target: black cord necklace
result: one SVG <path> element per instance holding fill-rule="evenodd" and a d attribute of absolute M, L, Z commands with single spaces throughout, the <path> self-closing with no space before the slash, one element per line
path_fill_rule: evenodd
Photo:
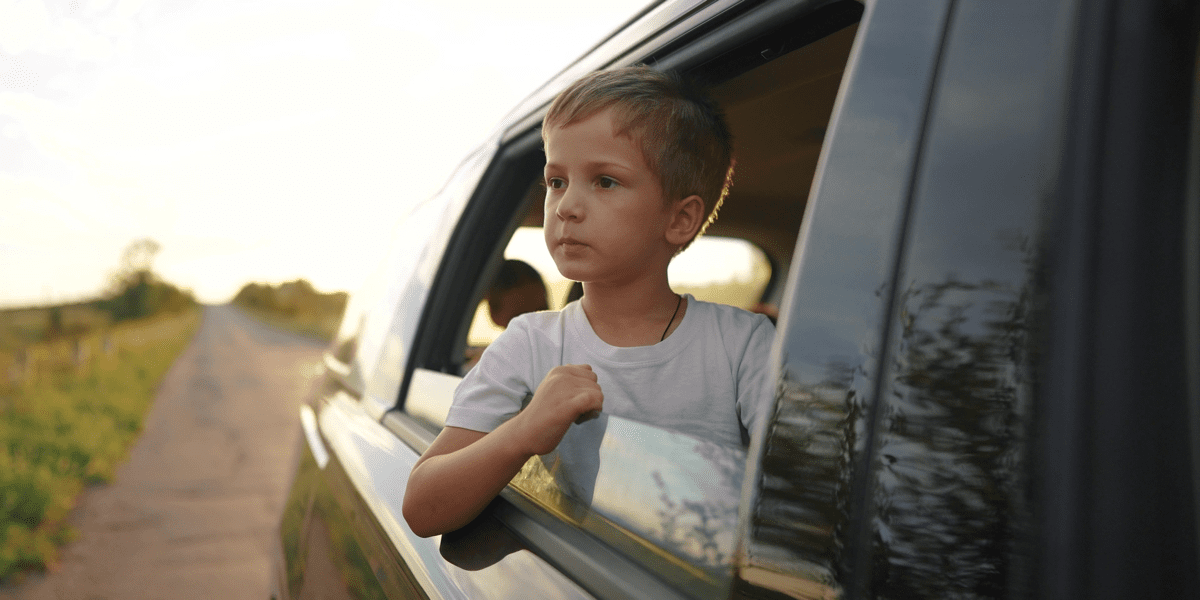
<path fill-rule="evenodd" d="M 666 336 L 669 329 L 678 313 L 679 309 L 681 305 L 682 296 L 676 293 L 677 297 L 677 306 L 662 335 L 659 342 L 664 341 Z"/>

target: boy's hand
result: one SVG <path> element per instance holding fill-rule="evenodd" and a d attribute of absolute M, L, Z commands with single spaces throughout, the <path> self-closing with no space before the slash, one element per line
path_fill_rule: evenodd
<path fill-rule="evenodd" d="M 602 408 L 603 397 L 596 375 L 589 365 L 562 365 L 552 369 L 538 387 L 529 405 L 513 419 L 520 419 L 521 433 L 531 453 L 541 455 L 551 452 L 560 442 L 572 423 L 584 421 L 595 417 Z"/>

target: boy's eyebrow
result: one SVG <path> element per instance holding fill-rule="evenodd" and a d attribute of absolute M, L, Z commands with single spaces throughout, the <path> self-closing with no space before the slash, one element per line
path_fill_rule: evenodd
<path fill-rule="evenodd" d="M 590 169 L 601 170 L 615 168 L 627 171 L 631 171 L 634 169 L 627 165 L 621 163 L 605 161 L 588 161 L 584 166 Z M 559 164 L 547 161 L 545 165 L 544 169 L 557 168 L 562 168 Z"/>

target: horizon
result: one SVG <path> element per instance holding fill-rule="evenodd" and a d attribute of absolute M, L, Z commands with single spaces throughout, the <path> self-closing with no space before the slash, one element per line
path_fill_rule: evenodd
<path fill-rule="evenodd" d="M 151 269 L 166 282 L 192 291 L 203 304 L 227 303 L 244 284 L 306 280 L 323 292 L 356 290 L 386 246 L 394 226 L 414 203 L 432 196 L 476 145 L 524 98 L 647 5 L 645 0 L 608 3 L 601 7 L 562 5 L 546 0 L 509 3 L 463 2 L 430 6 L 397 1 L 341 3 L 319 0 L 298 4 L 277 0 L 237 5 L 182 4 L 165 0 L 103 0 L 56 6 L 28 2 L 8 5 L 0 31 L 0 211 L 0 309 L 71 304 L 101 298 L 127 244 L 148 237 L 162 245 Z"/>

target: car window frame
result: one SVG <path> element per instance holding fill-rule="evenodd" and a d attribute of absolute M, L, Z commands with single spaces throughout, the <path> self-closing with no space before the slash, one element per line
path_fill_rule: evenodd
<path fill-rule="evenodd" d="M 439 270 L 425 302 L 426 309 L 407 360 L 404 381 L 394 407 L 383 417 L 383 424 L 418 452 L 425 452 L 438 430 L 403 410 L 418 370 L 456 375 L 455 350 L 464 343 L 471 320 L 463 317 L 475 307 L 471 300 L 480 297 L 486 282 L 482 276 L 488 264 L 495 263 L 505 248 L 498 242 L 517 228 L 522 214 L 518 209 L 534 168 L 528 162 L 544 163 L 538 126 L 547 106 L 543 105 L 516 120 L 504 135 L 500 148 L 475 189 L 449 240 Z M 661 576 L 570 522 L 560 519 L 509 484 L 487 511 L 530 543 L 532 549 L 600 597 L 623 597 L 651 593 L 652 597 L 689 597 L 685 592 L 664 583 Z M 803 21 L 810 43 L 860 21 L 863 6 L 852 0 L 824 1 L 757 7 L 737 4 L 737 17 L 717 24 L 707 20 L 668 40 L 662 32 L 651 43 L 636 46 L 605 65 L 627 64 L 638 58 L 654 64 L 689 71 L 752 43 L 759 44 L 764 36 Z M 765 293 L 777 290 L 783 275 L 776 266 L 776 258 L 764 252 L 772 264 L 772 278 Z"/>

